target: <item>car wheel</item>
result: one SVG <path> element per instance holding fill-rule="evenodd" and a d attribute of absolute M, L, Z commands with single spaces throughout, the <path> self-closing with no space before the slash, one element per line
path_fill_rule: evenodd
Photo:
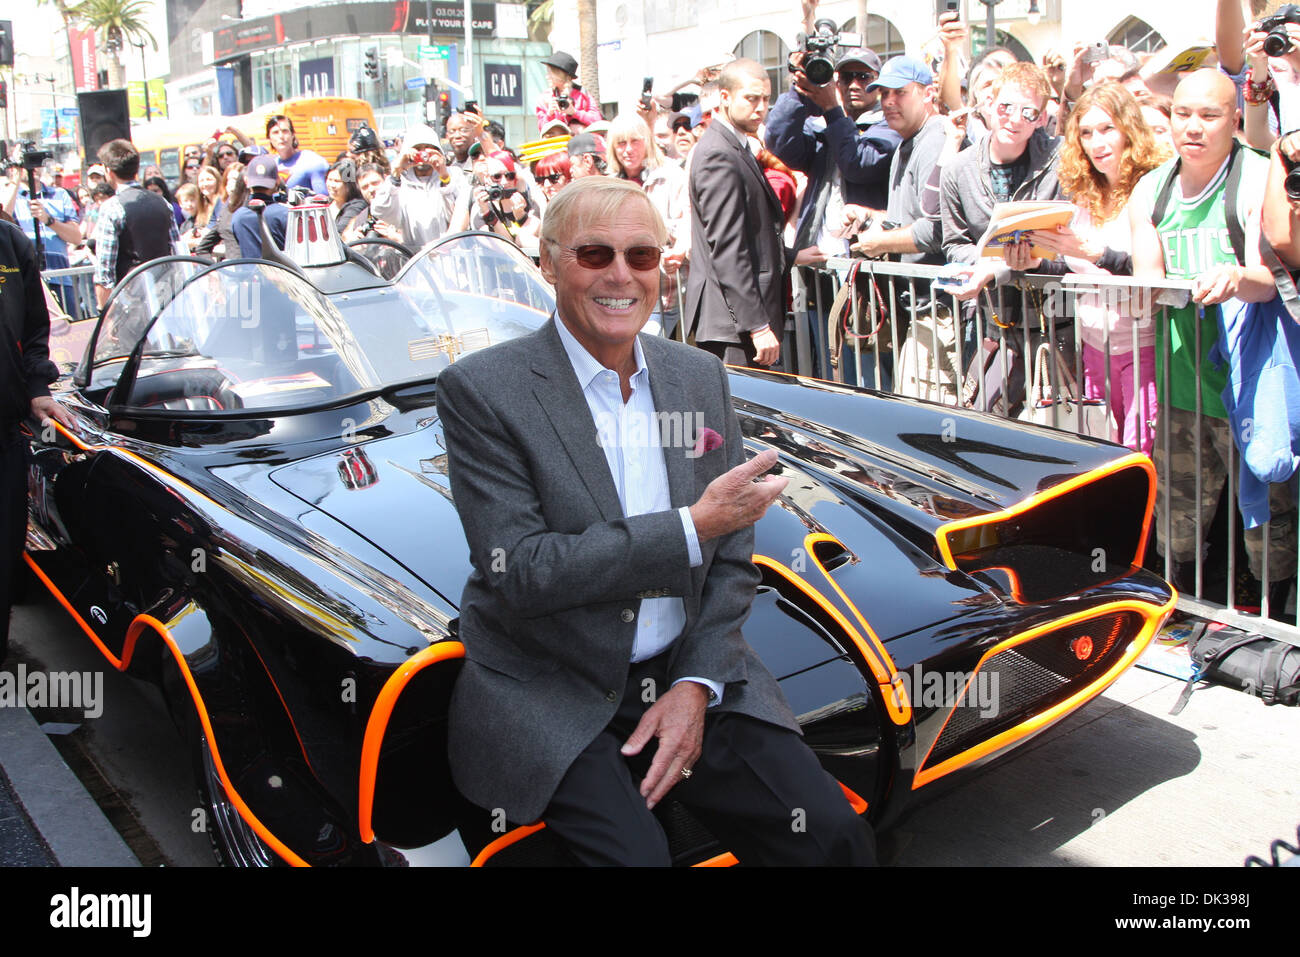
<path fill-rule="evenodd" d="M 218 862 L 224 866 L 249 867 L 271 867 L 281 863 L 278 855 L 261 839 L 229 800 L 213 759 L 211 749 L 197 717 L 191 716 L 190 738 L 194 752 L 196 784 L 201 807 L 207 815 L 206 831 Z"/>

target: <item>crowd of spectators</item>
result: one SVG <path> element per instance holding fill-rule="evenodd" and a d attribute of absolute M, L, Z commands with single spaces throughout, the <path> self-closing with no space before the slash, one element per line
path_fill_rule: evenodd
<path fill-rule="evenodd" d="M 343 239 L 381 238 L 417 248 L 459 229 L 491 230 L 535 255 L 548 202 L 576 178 L 605 175 L 629 180 L 647 192 L 668 230 L 651 330 L 687 338 L 707 329 L 731 358 L 767 366 L 782 361 L 784 312 L 798 309 L 810 323 L 812 373 L 849 382 L 917 388 L 928 365 L 940 376 L 922 395 L 1014 415 L 1024 407 L 1030 355 L 1048 342 L 1082 368 L 1084 395 L 1107 403 L 1113 439 L 1159 459 L 1162 421 L 1175 431 L 1173 505 L 1184 520 L 1168 545 L 1178 563 L 1188 562 L 1217 499 L 1233 440 L 1231 387 L 1235 340 L 1224 333 L 1245 303 L 1282 302 L 1300 320 L 1300 300 L 1286 270 L 1300 265 L 1299 187 L 1287 188 L 1288 174 L 1300 158 L 1300 107 L 1300 23 L 1264 24 L 1258 0 L 1215 0 L 1215 50 L 1180 73 L 1157 56 L 1085 37 L 1026 63 L 1005 47 L 971 52 L 969 31 L 954 13 L 942 14 L 931 42 L 886 61 L 867 47 L 844 44 L 829 52 L 834 70 L 826 83 L 813 81 L 802 50 L 791 54 L 785 89 L 772 89 L 765 71 L 746 61 L 710 64 L 606 118 L 577 81 L 579 63 L 561 50 L 545 59 L 549 89 L 536 105 L 537 139 L 508 145 L 504 130 L 472 108 L 452 114 L 440 129 L 417 123 L 387 149 L 370 129 L 357 130 L 344 154 L 327 159 L 300 148 L 289 118 L 269 117 L 262 146 L 235 130 L 187 153 L 176 191 L 151 168 L 138 181 L 162 197 L 185 250 L 213 256 L 259 255 L 258 214 L 282 234 L 285 187 L 329 203 Z M 50 174 L 32 197 L 20 171 L 10 170 L 0 209 L 30 232 L 33 221 L 45 228 L 48 268 L 99 255 L 95 244 L 120 217 L 120 178 L 97 164 L 73 196 Z M 1025 317 L 1019 294 L 997 295 L 1029 273 L 1192 280 L 1191 304 L 1171 313 L 1167 391 L 1160 329 L 1150 297 L 1133 292 L 1079 294 L 1053 340 L 1042 316 Z M 827 258 L 849 256 L 943 268 L 945 294 L 904 282 L 880 300 L 891 322 L 868 334 L 827 324 L 825 309 L 836 291 Z M 1070 224 L 1025 235 L 992 259 L 979 246 L 998 204 L 1045 200 L 1073 204 Z M 1280 526 L 1291 505 L 1275 484 L 1256 514 Z M 1262 543 L 1254 532 L 1247 534 L 1252 569 L 1258 574 Z M 801 0 L 804 30 L 813 31 L 817 0 Z M 1293 574 L 1294 564 L 1278 558 L 1270 577 Z M 764 234 L 769 226 L 778 233 L 778 263 Z M 780 318 L 770 316 L 773 295 L 785 298 Z M 994 353 L 1003 359 L 994 373 L 981 365 Z M 1199 478 L 1189 463 L 1199 441 Z"/>

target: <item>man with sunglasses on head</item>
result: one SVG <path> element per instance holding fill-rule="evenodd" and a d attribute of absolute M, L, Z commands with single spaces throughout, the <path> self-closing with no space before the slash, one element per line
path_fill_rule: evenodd
<path fill-rule="evenodd" d="M 537 332 L 462 357 L 439 374 L 437 399 L 448 456 L 448 476 L 474 564 L 460 604 L 460 637 L 467 650 L 449 712 L 448 751 L 454 781 L 467 799 L 520 825 L 542 820 L 580 862 L 591 865 L 668 865 L 671 858 L 667 837 L 652 809 L 669 796 L 686 806 L 745 864 L 850 864 L 875 862 L 871 832 L 803 741 L 780 688 L 740 634 L 760 578 L 752 562 L 753 525 L 786 486 L 769 449 L 748 462 L 724 367 L 713 357 L 662 337 L 639 334 L 659 298 L 658 265 L 667 230 L 645 192 L 625 180 L 590 176 L 567 186 L 549 205 L 541 238 L 541 269 L 556 288 L 556 315 Z M 674 438 L 655 424 L 673 418 L 697 423 Z M 792 815 L 806 822 L 807 830 L 791 828 Z"/>
<path fill-rule="evenodd" d="M 379 185 L 371 202 L 371 212 L 376 217 L 401 229 L 403 242 L 415 250 L 447 233 L 457 202 L 468 187 L 461 170 L 448 168 L 443 148 L 435 131 L 426 124 L 416 124 L 408 129 L 402 139 L 402 150 L 391 175 Z"/>

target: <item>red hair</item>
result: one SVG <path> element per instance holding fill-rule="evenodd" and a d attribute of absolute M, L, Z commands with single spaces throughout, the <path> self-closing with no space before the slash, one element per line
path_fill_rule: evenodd
<path fill-rule="evenodd" d="M 571 162 L 567 151 L 561 150 L 545 156 L 536 161 L 534 168 L 534 177 L 539 178 L 557 173 L 562 173 L 566 180 L 571 178 Z"/>

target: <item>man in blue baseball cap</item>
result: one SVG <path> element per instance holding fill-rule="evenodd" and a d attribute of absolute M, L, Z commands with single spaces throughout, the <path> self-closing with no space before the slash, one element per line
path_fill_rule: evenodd
<path fill-rule="evenodd" d="M 941 225 L 938 219 L 926 217 L 922 209 L 922 193 L 933 172 L 946 140 L 945 127 L 938 114 L 932 72 L 921 60 L 908 56 L 898 56 L 888 61 L 869 89 L 879 90 L 885 122 L 901 137 L 901 144 L 892 157 L 888 182 L 888 200 L 884 220 L 878 220 L 860 237 L 858 247 L 872 258 L 896 253 L 903 262 L 944 263 Z"/>
<path fill-rule="evenodd" d="M 273 239 L 280 248 L 284 247 L 288 210 L 280 198 L 277 159 L 275 153 L 264 153 L 253 157 L 243 174 L 250 192 L 249 200 L 232 215 L 232 229 L 239 242 L 241 258 L 261 258 L 263 245 L 260 224 L 264 220 Z"/>

